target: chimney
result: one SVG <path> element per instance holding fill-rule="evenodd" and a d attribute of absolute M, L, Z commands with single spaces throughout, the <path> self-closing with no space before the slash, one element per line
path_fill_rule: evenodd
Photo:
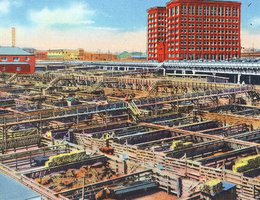
<path fill-rule="evenodd" d="M 13 26 L 12 28 L 12 47 L 15 47 L 16 45 L 16 30 Z"/>

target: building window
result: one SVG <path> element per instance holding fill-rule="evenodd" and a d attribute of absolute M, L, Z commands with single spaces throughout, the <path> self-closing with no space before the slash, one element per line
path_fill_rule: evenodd
<path fill-rule="evenodd" d="M 175 14 L 175 8 L 172 8 L 171 11 L 172 16 L 176 15 Z"/>
<path fill-rule="evenodd" d="M 7 61 L 7 57 L 2 57 L 1 61 L 2 60 L 3 61 Z"/>
<path fill-rule="evenodd" d="M 29 57 L 25 57 L 25 61 L 29 61 L 31 59 Z"/>
<path fill-rule="evenodd" d="M 179 15 L 179 7 L 176 7 L 176 15 Z"/>
<path fill-rule="evenodd" d="M 15 62 L 17 62 L 21 59 L 18 57 L 14 57 L 13 60 Z"/>

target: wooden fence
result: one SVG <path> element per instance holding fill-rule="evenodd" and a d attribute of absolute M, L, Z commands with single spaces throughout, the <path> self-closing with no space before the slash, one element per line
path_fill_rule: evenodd
<path fill-rule="evenodd" d="M 177 159 L 168 157 L 164 154 L 160 153 L 137 149 L 138 148 L 126 145 L 121 145 L 110 141 L 110 145 L 115 149 L 114 155 L 119 157 L 123 155 L 123 154 L 127 155 L 129 160 L 140 163 L 144 166 L 149 168 L 156 169 L 160 168 L 163 172 L 167 172 L 173 177 L 179 176 L 180 177 L 187 177 L 201 182 L 212 179 L 220 179 L 224 181 L 232 183 L 237 185 L 237 192 L 238 200 L 242 200 L 246 199 L 251 200 L 260 199 L 260 184 L 259 179 L 255 178 L 249 178 L 242 175 L 229 170 L 225 170 L 214 168 L 204 166 L 197 162 L 185 159 Z M 105 146 L 105 141 L 100 139 L 96 139 L 89 137 L 81 137 L 79 134 L 77 137 L 79 143 L 92 150 L 97 150 L 101 147 Z M 162 188 L 166 189 L 166 185 Z"/>

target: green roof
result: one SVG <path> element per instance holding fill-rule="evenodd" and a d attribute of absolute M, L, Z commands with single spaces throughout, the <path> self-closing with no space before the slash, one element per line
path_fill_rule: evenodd
<path fill-rule="evenodd" d="M 129 53 L 126 51 L 125 51 L 121 53 L 117 56 L 119 59 L 124 59 L 130 57 L 130 53 Z"/>
<path fill-rule="evenodd" d="M 132 52 L 130 53 L 126 51 L 125 51 L 121 53 L 117 56 L 119 59 L 123 59 L 132 57 L 136 57 L 137 55 L 137 57 L 144 56 L 142 52 Z"/>
<path fill-rule="evenodd" d="M 33 55 L 29 53 L 20 48 L 14 47 L 2 47 L 1 45 L 0 50 L 0 56 L 4 56 L 7 55 L 5 56 L 11 55 L 16 56 L 25 55 L 29 55 L 27 56 Z"/>

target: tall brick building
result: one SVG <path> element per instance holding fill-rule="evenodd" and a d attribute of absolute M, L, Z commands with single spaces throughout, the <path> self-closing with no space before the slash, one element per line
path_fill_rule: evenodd
<path fill-rule="evenodd" d="M 172 0 L 164 7 L 156 7 L 148 10 L 148 60 L 156 60 L 160 62 L 167 60 L 192 60 L 205 59 L 223 60 L 241 57 L 240 56 L 241 44 L 240 40 L 241 8 L 241 3 L 239 2 L 224 1 L 218 0 Z"/>
<path fill-rule="evenodd" d="M 148 14 L 148 59 L 151 60 L 157 60 L 161 62 L 162 61 L 166 59 L 167 59 L 166 50 L 166 46 L 167 18 L 166 8 L 164 7 L 157 7 L 149 9 Z"/>

